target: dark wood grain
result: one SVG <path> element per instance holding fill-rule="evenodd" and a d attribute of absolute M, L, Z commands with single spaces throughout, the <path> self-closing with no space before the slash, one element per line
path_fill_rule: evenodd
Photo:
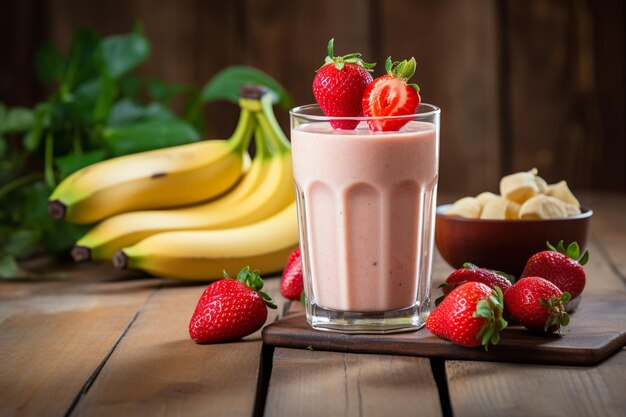
<path fill-rule="evenodd" d="M 260 332 L 250 335 L 240 342 L 205 345 L 198 345 L 189 338 L 188 323 L 197 302 L 206 285 L 180 286 L 175 285 L 160 289 L 140 311 L 137 318 L 115 350 L 90 389 L 82 396 L 73 412 L 72 416 L 124 416 L 128 415 L 165 416 L 174 415 L 183 410 L 185 416 L 250 416 L 254 409 L 261 352 Z M 266 279 L 266 291 L 280 304 L 277 279 Z M 279 310 L 271 310 L 267 322 L 274 321 Z"/>
<path fill-rule="evenodd" d="M 335 416 L 339 417 L 358 416 L 398 416 L 413 415 L 418 409 L 420 416 L 441 416 L 437 388 L 427 359 L 395 356 L 367 355 L 360 355 L 348 353 L 324 352 L 279 348 L 275 350 L 272 374 L 264 416 L 268 417 L 287 416 Z"/>
<path fill-rule="evenodd" d="M 455 417 L 494 417 L 498 416 L 517 417 L 562 416 L 577 417 L 591 417 L 595 416 L 612 417 L 622 416 L 626 407 L 626 398 L 623 394 L 623 388 L 626 384 L 626 350 L 621 350 L 597 367 L 532 366 L 515 364 L 485 363 L 461 361 L 447 362 L 446 369 L 453 412 Z"/>
<path fill-rule="evenodd" d="M 510 132 L 513 161 L 510 172 L 527 170 L 535 166 L 549 183 L 566 179 L 573 188 L 624 189 L 626 178 L 625 105 L 623 94 L 609 94 L 608 90 L 625 92 L 624 50 L 624 2 L 579 0 L 564 2 L 533 0 L 524 2 L 507 1 L 505 7 L 508 29 L 504 36 L 509 55 L 509 84 L 502 87 L 510 90 Z M 617 48 L 608 52 L 609 45 Z"/>
<path fill-rule="evenodd" d="M 97 372 L 133 320 L 137 311 L 163 281 L 157 279 L 121 280 L 112 268 L 91 267 L 87 266 L 74 271 L 63 271 L 68 276 L 64 282 L 0 282 L 0 415 L 11 416 L 64 416 L 71 407 L 80 391 L 94 379 Z"/>

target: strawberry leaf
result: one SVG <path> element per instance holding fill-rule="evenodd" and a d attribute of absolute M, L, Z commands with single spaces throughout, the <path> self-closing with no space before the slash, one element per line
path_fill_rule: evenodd
<path fill-rule="evenodd" d="M 557 252 L 558 250 L 548 241 L 546 241 L 546 246 L 547 246 L 549 250 Z"/>
<path fill-rule="evenodd" d="M 566 254 L 566 251 L 564 245 L 564 241 L 562 240 L 558 242 L 557 247 L 557 251 L 563 254 Z"/>
<path fill-rule="evenodd" d="M 466 262 L 461 266 L 465 269 L 481 269 L 476 265 L 474 264 L 469 262 Z"/>
<path fill-rule="evenodd" d="M 435 306 L 437 306 L 445 299 L 446 295 L 445 294 L 441 296 L 436 299 L 435 300 Z"/>
<path fill-rule="evenodd" d="M 578 259 L 580 255 L 580 249 L 577 243 L 573 242 L 568 245 L 566 253 L 567 256 L 572 259 L 578 260 Z"/>
<path fill-rule="evenodd" d="M 585 252 L 579 261 L 579 263 L 582 267 L 583 266 L 588 262 L 589 258 L 589 253 L 590 252 L 586 251 Z"/>

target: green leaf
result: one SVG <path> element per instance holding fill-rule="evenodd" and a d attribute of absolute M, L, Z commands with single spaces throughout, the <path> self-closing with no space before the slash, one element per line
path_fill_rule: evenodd
<path fill-rule="evenodd" d="M 101 85 L 101 81 L 100 76 L 86 81 L 79 85 L 76 90 L 74 95 L 76 100 L 90 105 L 94 105 L 98 99 L 100 95 Z"/>
<path fill-rule="evenodd" d="M 8 231 L 7 236 L 2 238 L 2 251 L 5 253 L 15 257 L 21 257 L 29 255 L 37 244 L 41 237 L 41 231 L 38 229 L 19 229 L 15 230 L 9 229 L 4 229 Z"/>
<path fill-rule="evenodd" d="M 566 255 L 570 258 L 576 260 L 579 258 L 580 254 L 580 249 L 577 243 L 573 242 L 568 245 Z"/>
<path fill-rule="evenodd" d="M 239 271 L 237 276 L 237 280 L 241 282 L 245 282 L 247 277 L 248 277 L 249 271 L 250 270 L 249 266 L 246 266 Z"/>
<path fill-rule="evenodd" d="M 149 120 L 151 121 L 140 122 L 129 124 L 124 126 L 108 128 L 103 133 L 106 145 L 112 155 L 117 156 L 143 151 L 179 145 L 194 142 L 199 140 L 199 135 L 195 129 L 187 123 L 179 120 Z"/>
<path fill-rule="evenodd" d="M 42 82 L 47 83 L 54 81 L 61 81 L 64 73 L 66 64 L 64 58 L 57 48 L 50 44 L 44 44 L 36 53 L 35 59 L 36 71 L 38 77 Z"/>
<path fill-rule="evenodd" d="M 227 100 L 238 104 L 240 89 L 243 85 L 250 84 L 259 84 L 268 87 L 276 96 L 279 106 L 286 110 L 292 107 L 292 99 L 288 92 L 275 80 L 265 73 L 255 68 L 247 66 L 231 66 L 221 71 L 208 81 L 202 90 L 201 97 L 203 102 L 208 102 L 220 100 Z"/>
<path fill-rule="evenodd" d="M 589 252 L 587 251 L 586 250 L 582 257 L 579 261 L 579 263 L 582 267 L 583 266 L 588 262 L 589 258 Z"/>
<path fill-rule="evenodd" d="M 152 79 L 147 82 L 147 88 L 150 95 L 154 100 L 161 102 L 169 102 L 176 96 L 182 93 L 186 90 L 186 86 L 182 84 L 173 84 L 169 85 L 159 80 Z"/>
<path fill-rule="evenodd" d="M 93 111 L 93 117 L 95 121 L 104 121 L 110 113 L 117 91 L 115 80 L 108 75 L 103 73 L 100 78 L 100 88 L 97 102 Z"/>
<path fill-rule="evenodd" d="M 144 116 L 145 120 L 170 119 L 176 119 L 177 117 L 170 109 L 162 104 L 157 102 L 153 102 L 146 106 Z"/>
<path fill-rule="evenodd" d="M 7 146 L 6 140 L 1 134 L 0 137 L 0 158 L 4 158 L 6 154 L 8 149 L 8 144 Z"/>
<path fill-rule="evenodd" d="M 79 154 L 72 153 L 55 159 L 55 164 L 59 172 L 60 178 L 63 179 L 82 168 L 104 160 L 106 155 L 106 150 L 99 149 Z"/>
<path fill-rule="evenodd" d="M 118 85 L 121 96 L 131 99 L 138 100 L 141 87 L 141 80 L 139 76 L 133 74 L 129 74 L 125 76 L 118 80 Z"/>
<path fill-rule="evenodd" d="M 16 107 L 9 109 L 4 118 L 0 120 L 0 133 L 4 132 L 7 133 L 17 133 L 26 131 L 32 128 L 34 121 L 34 112 L 29 109 L 21 107 Z"/>
<path fill-rule="evenodd" d="M 144 116 L 145 112 L 144 108 L 136 103 L 132 100 L 125 97 L 124 99 L 117 101 L 113 106 L 107 118 L 107 125 L 113 127 L 125 125 L 135 121 Z"/>
<path fill-rule="evenodd" d="M 14 257 L 8 254 L 3 254 L 5 255 L 0 255 L 0 278 L 8 279 L 17 277 L 19 274 L 19 267 Z"/>
<path fill-rule="evenodd" d="M 90 29 L 79 29 L 74 33 L 66 66 L 62 81 L 62 94 L 66 94 L 72 91 L 79 85 L 88 79 L 92 79 L 97 76 L 98 70 L 94 58 L 94 54 L 100 42 L 98 35 Z"/>
<path fill-rule="evenodd" d="M 570 301 L 571 299 L 572 298 L 570 293 L 569 292 L 565 292 L 561 295 L 560 299 L 562 303 L 566 303 Z"/>
<path fill-rule="evenodd" d="M 557 252 L 558 251 L 557 248 L 552 245 L 549 241 L 546 241 L 546 246 L 547 246 L 549 250 Z"/>
<path fill-rule="evenodd" d="M 150 46 L 144 35 L 140 33 L 131 33 L 131 34 L 111 36 L 103 39 L 97 52 L 98 60 L 104 73 L 113 78 L 117 79 L 137 66 L 146 60 L 150 53 Z"/>
<path fill-rule="evenodd" d="M 24 147 L 29 151 L 35 151 L 39 146 L 44 129 L 49 126 L 50 122 L 51 106 L 47 103 L 40 103 L 35 108 L 35 116 L 33 126 L 24 137 L 23 142 Z"/>

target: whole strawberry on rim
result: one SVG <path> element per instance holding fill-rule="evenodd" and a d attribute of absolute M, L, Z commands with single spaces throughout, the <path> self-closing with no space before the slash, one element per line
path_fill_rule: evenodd
<path fill-rule="evenodd" d="M 552 333 L 569 324 L 569 318 L 564 306 L 571 298 L 569 292 L 563 292 L 551 282 L 540 277 L 525 277 L 514 284 L 504 295 L 506 309 L 513 318 L 529 330 L 539 333 Z"/>
<path fill-rule="evenodd" d="M 328 42 L 325 63 L 317 72 L 313 82 L 312 88 L 315 99 L 326 116 L 335 117 L 356 117 L 363 116 L 363 111 L 361 105 L 361 100 L 366 87 L 371 83 L 373 79 L 370 73 L 376 64 L 367 63 L 362 60 L 360 52 L 338 57 L 334 57 L 334 38 Z M 353 130 L 358 125 L 358 121 L 348 120 L 331 120 L 332 128 L 338 129 Z"/>
<path fill-rule="evenodd" d="M 456 344 L 467 347 L 474 347 L 482 345 L 487 351 L 489 344 L 496 345 L 500 339 L 499 332 L 509 324 L 503 318 L 503 294 L 499 287 L 493 289 L 485 284 L 478 282 L 467 282 L 457 287 L 432 311 L 425 324 L 426 328 L 435 335 L 451 341 Z"/>
<path fill-rule="evenodd" d="M 238 274 L 236 278 L 232 278 L 224 271 L 224 279 L 214 282 L 206 288 L 199 300 L 189 324 L 189 335 L 196 343 L 212 343 L 238 339 L 248 335 L 261 328 L 267 319 L 267 308 L 277 308 L 268 295 L 261 291 L 263 283 L 258 271 L 250 272 L 250 267 L 245 267 Z"/>
<path fill-rule="evenodd" d="M 589 258 L 589 252 L 587 251 L 580 257 L 580 246 L 575 242 L 568 245 L 567 250 L 564 246 L 563 241 L 560 241 L 556 247 L 547 242 L 548 250 L 540 252 L 534 255 L 528 260 L 522 273 L 520 278 L 531 277 L 541 277 L 555 284 L 561 291 L 570 293 L 572 300 L 581 294 L 586 284 L 586 274 L 583 267 L 587 262 Z"/>
<path fill-rule="evenodd" d="M 416 68 L 416 61 L 413 57 L 408 60 L 398 61 L 393 61 L 388 57 L 385 64 L 387 75 L 376 78 L 365 90 L 362 100 L 362 106 L 364 114 L 371 117 L 390 117 L 386 119 L 374 119 L 368 121 L 370 131 L 396 131 L 409 122 L 411 118 L 403 118 L 397 116 L 411 115 L 415 113 L 421 101 L 419 93 L 420 89 L 418 85 L 406 82 L 414 75 Z"/>

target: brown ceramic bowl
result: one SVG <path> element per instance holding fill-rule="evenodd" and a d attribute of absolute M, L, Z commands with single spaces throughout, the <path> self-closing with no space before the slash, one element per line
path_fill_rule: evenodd
<path fill-rule="evenodd" d="M 454 268 L 459 268 L 467 261 L 482 267 L 502 271 L 519 278 L 528 259 L 534 254 L 546 249 L 546 240 L 556 245 L 561 239 L 566 244 L 576 241 L 583 250 L 586 246 L 590 228 L 590 222 L 593 212 L 589 208 L 581 207 L 582 214 L 561 219 L 516 220 L 496 220 L 472 219 L 450 216 L 443 214 L 452 205 L 442 205 L 437 208 L 435 235 L 436 244 L 443 258 Z"/>

